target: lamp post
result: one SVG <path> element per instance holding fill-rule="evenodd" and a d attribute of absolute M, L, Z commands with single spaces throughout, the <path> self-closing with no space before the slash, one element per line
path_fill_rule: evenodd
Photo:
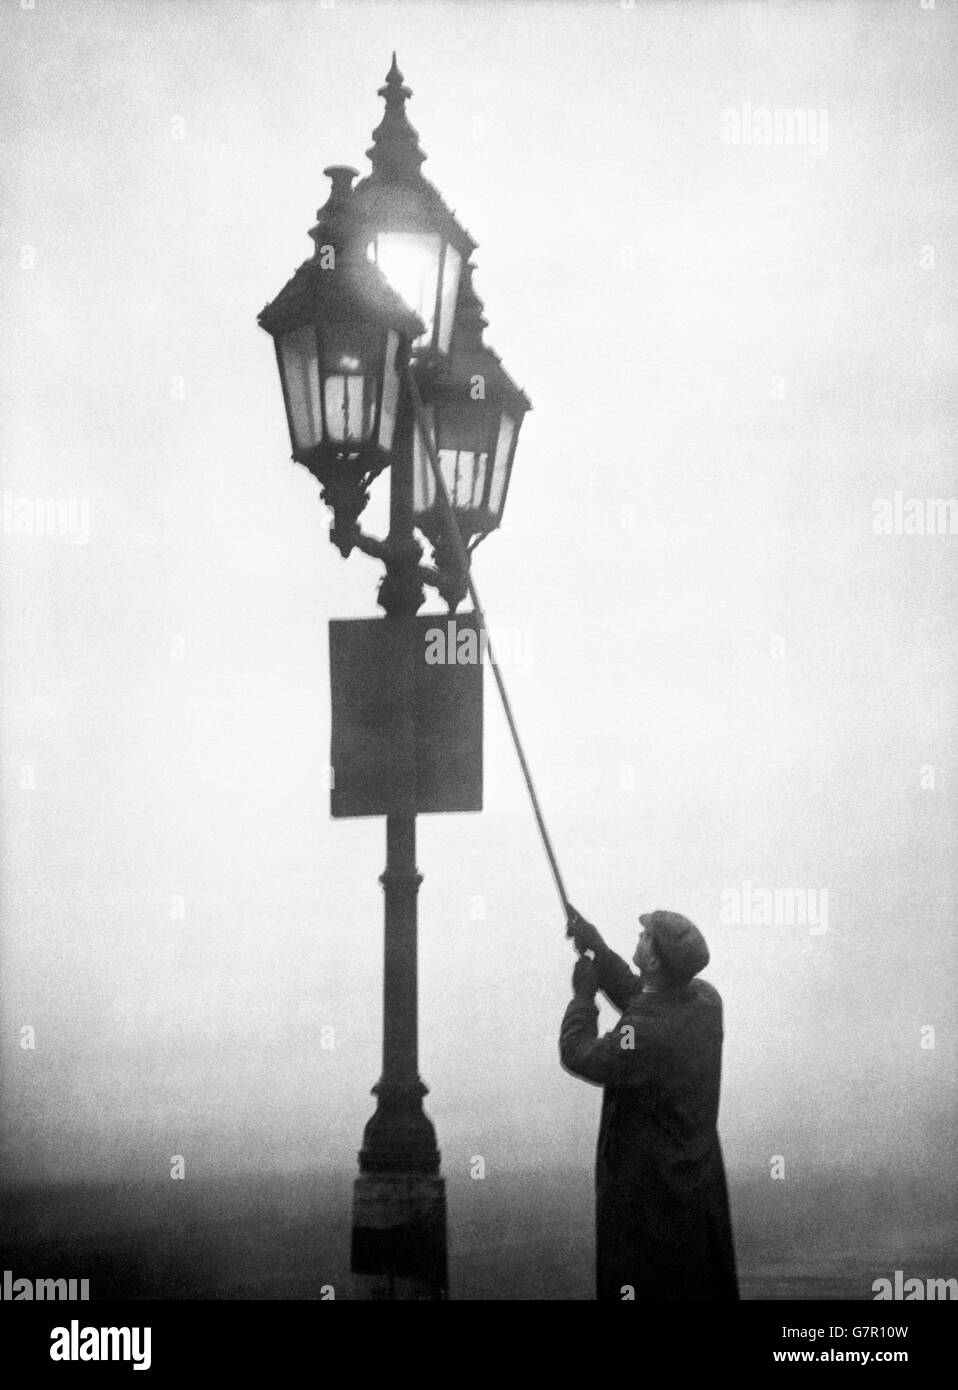
<path fill-rule="evenodd" d="M 382 1073 L 373 1090 L 377 1104 L 364 1132 L 354 1196 L 352 1266 L 368 1297 L 444 1299 L 447 1289 L 445 1193 L 434 1126 L 422 1107 L 426 1090 L 418 1066 L 417 901 L 421 877 L 416 864 L 417 614 L 425 600 L 424 585 L 435 587 L 453 612 L 465 595 L 466 580 L 436 497 L 411 400 L 412 382 L 423 401 L 462 538 L 471 548 L 500 522 L 521 419 L 530 404 L 482 341 L 483 320 L 468 261 L 476 245 L 420 171 L 425 156 L 405 112 L 408 90 L 394 58 L 381 94 L 386 112 L 373 134 L 370 175 L 353 188 L 354 169 L 331 165 L 332 191 L 311 232 L 316 250 L 258 318 L 274 339 L 294 459 L 312 471 L 333 514 L 331 539 L 345 557 L 355 548 L 384 562 L 378 596 L 391 653 L 390 696 L 396 715 L 388 730 L 402 774 L 386 815 Z M 390 471 L 389 533 L 383 540 L 365 534 L 358 525 L 371 481 L 387 466 Z M 434 565 L 425 565 L 421 536 L 432 545 Z"/>

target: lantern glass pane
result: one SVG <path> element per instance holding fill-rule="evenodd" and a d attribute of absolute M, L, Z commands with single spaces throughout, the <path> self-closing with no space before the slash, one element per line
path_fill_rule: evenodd
<path fill-rule="evenodd" d="M 309 448 L 321 442 L 322 436 L 316 337 L 313 325 L 307 325 L 294 331 L 284 334 L 280 340 L 280 353 L 289 412 L 291 437 L 294 450 Z"/>
<path fill-rule="evenodd" d="M 459 253 L 447 242 L 445 253 L 440 301 L 440 315 L 437 348 L 444 353 L 449 351 L 454 322 L 461 270 L 461 258 Z"/>
<path fill-rule="evenodd" d="M 458 512 L 470 509 L 474 492 L 474 484 L 479 462 L 485 467 L 485 455 L 478 455 L 471 451 L 459 451 L 442 449 L 439 454 L 441 470 L 453 508 Z"/>
<path fill-rule="evenodd" d="M 414 513 L 419 515 L 430 510 L 436 499 L 435 481 L 427 451 L 423 444 L 420 431 L 417 424 L 414 435 L 413 502 Z M 434 438 L 434 408 L 428 405 L 424 410 L 430 431 Z"/>
<path fill-rule="evenodd" d="M 328 438 L 335 443 L 362 443 L 368 438 L 372 423 L 370 401 L 371 393 L 367 388 L 367 381 L 362 375 L 342 374 L 328 376 L 325 381 L 325 403 Z"/>
<path fill-rule="evenodd" d="M 471 506 L 477 510 L 482 504 L 484 488 L 488 465 L 488 454 L 481 454 L 478 459 L 475 474 Z"/>
<path fill-rule="evenodd" d="M 498 518 L 502 505 L 509 461 L 515 429 L 515 421 L 507 415 L 503 414 L 501 418 L 490 490 L 489 507 L 494 516 Z"/>
<path fill-rule="evenodd" d="M 374 260 L 392 287 L 425 324 L 426 332 L 417 340 L 415 345 L 432 342 L 435 317 L 441 245 L 439 234 L 386 232 L 377 234 L 372 246 Z"/>
<path fill-rule="evenodd" d="M 399 377 L 396 365 L 399 337 L 395 331 L 390 330 L 387 335 L 379 435 L 379 443 L 381 448 L 388 451 L 392 448 L 399 397 Z"/>
<path fill-rule="evenodd" d="M 376 333 L 370 329 L 356 328 L 333 328 L 324 333 L 323 384 L 327 437 L 332 443 L 359 444 L 369 440 L 374 424 L 378 359 Z"/>

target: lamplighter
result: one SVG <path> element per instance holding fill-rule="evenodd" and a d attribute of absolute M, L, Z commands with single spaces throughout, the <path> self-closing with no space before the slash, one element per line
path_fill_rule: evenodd
<path fill-rule="evenodd" d="M 472 286 L 472 266 L 467 266 L 461 288 L 449 370 L 429 384 L 424 410 L 437 449 L 441 471 L 460 533 L 469 553 L 502 519 L 521 422 L 532 404 L 505 371 L 498 356 L 481 341 L 485 324 L 481 303 Z M 465 595 L 465 580 L 455 554 L 424 441 L 418 433 L 415 441 L 413 510 L 415 524 L 431 542 L 440 579 L 439 589 L 453 610 Z"/>
<path fill-rule="evenodd" d="M 308 468 L 322 485 L 322 496 L 335 514 L 330 538 L 346 556 L 354 543 L 357 520 L 368 500 L 368 485 L 392 460 L 401 392 L 401 376 L 412 341 L 422 336 L 424 326 L 369 259 L 353 206 L 352 182 L 357 172 L 342 165 L 324 170 L 332 183 L 330 196 L 310 234 L 316 250 L 258 317 L 258 322 L 274 339 L 294 459 Z"/>
<path fill-rule="evenodd" d="M 443 359 L 450 351 L 462 268 L 477 245 L 447 207 L 438 191 L 422 176 L 420 166 L 426 157 L 418 143 L 418 135 L 405 114 L 405 103 L 412 91 L 405 86 L 393 53 L 392 65 L 379 95 L 385 98 L 385 112 L 368 151 L 373 173 L 355 187 L 355 208 L 365 228 L 368 255 L 411 309 L 420 316 L 424 327 L 411 346 L 420 359 Z"/>

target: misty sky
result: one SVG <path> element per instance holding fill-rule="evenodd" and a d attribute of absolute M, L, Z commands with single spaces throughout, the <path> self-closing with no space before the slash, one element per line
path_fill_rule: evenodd
<path fill-rule="evenodd" d="M 506 675 L 572 901 L 630 955 L 639 911 L 670 906 L 702 926 L 727 1014 L 721 1131 L 732 1176 L 761 1176 L 778 1153 L 794 1173 L 946 1170 L 954 1163 L 956 535 L 874 535 L 875 499 L 955 497 L 956 14 L 902 3 L 462 4 L 40 1 L 0 13 L 4 139 L 0 466 L 8 501 L 58 498 L 88 505 L 89 536 L 1 534 L 3 1177 L 15 1180 L 161 1174 L 182 1153 L 191 1174 L 352 1167 L 379 1068 L 384 822 L 328 819 L 328 618 L 374 615 L 378 564 L 333 549 L 315 481 L 292 462 L 272 347 L 255 316 L 304 258 L 331 162 L 360 167 L 383 105 L 376 95 L 396 48 L 432 180 L 473 235 L 490 342 L 535 404 L 522 432 L 503 528 L 478 549 L 474 569 L 492 629 L 512 653 Z M 591 1163 L 600 1095 L 559 1069 L 556 1038 L 573 958 L 490 678 L 486 677 L 485 812 L 420 820 L 421 1065 L 447 1171 Z M 723 923 L 723 907 L 743 885 L 807 890 L 828 907 L 827 927 Z M 816 145 L 731 144 L 721 136 L 743 107 L 813 111 Z M 364 521 L 385 529 L 382 487 Z"/>

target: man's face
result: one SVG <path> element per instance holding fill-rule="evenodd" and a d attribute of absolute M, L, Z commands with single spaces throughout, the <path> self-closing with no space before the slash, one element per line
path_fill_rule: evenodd
<path fill-rule="evenodd" d="M 633 959 L 635 964 L 642 973 L 647 972 L 650 966 L 655 964 L 654 940 L 648 927 L 643 927 L 641 932 Z"/>

